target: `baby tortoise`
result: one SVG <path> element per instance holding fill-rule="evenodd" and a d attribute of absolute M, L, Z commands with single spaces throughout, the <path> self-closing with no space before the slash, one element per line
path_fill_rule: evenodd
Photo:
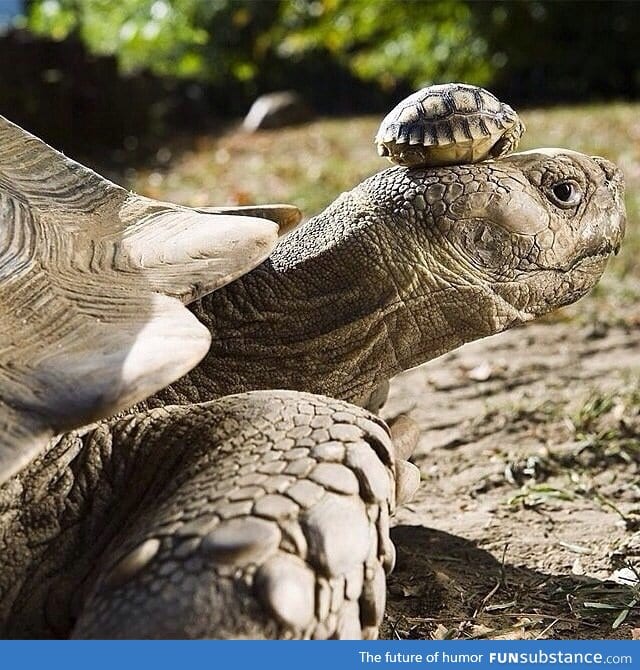
<path fill-rule="evenodd" d="M 408 167 L 449 165 L 479 162 L 487 158 L 497 158 L 514 151 L 526 129 L 516 112 L 485 89 L 467 84 L 450 83 L 423 88 L 400 102 L 383 120 L 375 139 L 380 156 L 386 156 L 391 162 Z"/>

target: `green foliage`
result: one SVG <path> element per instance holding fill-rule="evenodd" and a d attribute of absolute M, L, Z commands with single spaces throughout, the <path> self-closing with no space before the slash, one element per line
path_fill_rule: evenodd
<path fill-rule="evenodd" d="M 597 95 L 640 95 L 640 69 L 634 56 L 640 36 L 637 2 L 623 0 L 614 3 L 595 0 L 588 4 L 588 12 L 580 1 L 542 2 L 443 0 L 117 0 L 28 0 L 27 25 L 34 31 L 59 40 L 76 33 L 93 52 L 115 55 L 124 71 L 147 67 L 160 74 L 201 79 L 231 91 L 237 84 L 250 95 L 261 89 L 293 85 L 303 91 L 319 86 L 324 76 L 328 93 L 338 81 L 360 81 L 387 94 L 437 82 L 458 80 L 494 87 L 514 100 L 583 99 Z"/>
<path fill-rule="evenodd" d="M 491 79 L 492 70 L 487 57 L 487 43 L 475 30 L 473 13 L 468 3 L 457 0 L 440 0 L 428 2 L 399 2 L 392 0 L 293 0 L 282 5 L 281 22 L 276 31 L 279 36 L 278 53 L 284 56 L 296 56 L 302 53 L 326 51 L 349 68 L 361 79 L 374 80 L 386 89 L 394 88 L 401 82 L 417 87 L 441 81 L 463 80 L 480 84 L 486 83 Z"/>
<path fill-rule="evenodd" d="M 468 4 L 459 0 L 441 0 L 430 2 L 398 2 L 394 0 L 283 0 L 268 2 L 240 0 L 31 0 L 27 25 L 34 31 L 60 40 L 75 32 L 96 53 L 116 55 L 125 71 L 146 66 L 161 74 L 195 77 L 219 83 L 230 75 L 240 82 L 255 79 L 264 64 L 278 62 L 280 69 L 306 58 L 330 58 L 347 68 L 358 78 L 375 82 L 385 89 L 392 89 L 402 82 L 416 86 L 437 81 L 462 79 L 482 83 L 489 81 L 492 72 L 488 62 L 486 41 L 475 32 L 472 13 Z"/>
<path fill-rule="evenodd" d="M 200 78 L 212 81 L 223 81 L 230 76 L 240 81 L 253 78 L 256 73 L 255 46 L 263 25 L 270 26 L 278 13 L 278 3 L 243 0 L 111 0 L 33 0 L 29 7 L 28 26 L 35 32 L 60 40 L 75 32 L 94 53 L 116 55 L 122 68 L 126 71 L 147 67 L 160 74 Z"/>

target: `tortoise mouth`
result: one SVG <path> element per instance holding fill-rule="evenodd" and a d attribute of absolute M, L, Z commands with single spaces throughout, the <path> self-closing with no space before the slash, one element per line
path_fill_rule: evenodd
<path fill-rule="evenodd" d="M 615 243 L 607 241 L 594 250 L 590 250 L 586 249 L 579 253 L 568 265 L 563 268 L 557 268 L 562 272 L 569 272 L 589 266 L 593 265 L 606 264 L 610 257 L 618 254 L 620 247 L 620 242 Z"/>

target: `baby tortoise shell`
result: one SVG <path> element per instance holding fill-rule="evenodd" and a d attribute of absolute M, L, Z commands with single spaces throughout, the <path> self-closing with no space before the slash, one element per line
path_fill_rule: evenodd
<path fill-rule="evenodd" d="M 482 88 L 465 84 L 451 83 L 423 88 L 402 101 L 384 118 L 375 139 L 380 156 L 385 156 L 392 162 L 405 166 L 436 166 L 479 162 L 487 158 L 495 158 L 513 152 L 526 128 L 513 109 Z"/>

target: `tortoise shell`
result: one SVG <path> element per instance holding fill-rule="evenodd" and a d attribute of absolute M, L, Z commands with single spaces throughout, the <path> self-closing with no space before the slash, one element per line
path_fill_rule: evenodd
<path fill-rule="evenodd" d="M 385 156 L 392 162 L 406 166 L 434 166 L 478 162 L 490 157 L 496 158 L 515 150 L 525 127 L 514 110 L 485 89 L 467 84 L 451 83 L 423 88 L 400 102 L 383 120 L 375 139 L 379 155 Z"/>

